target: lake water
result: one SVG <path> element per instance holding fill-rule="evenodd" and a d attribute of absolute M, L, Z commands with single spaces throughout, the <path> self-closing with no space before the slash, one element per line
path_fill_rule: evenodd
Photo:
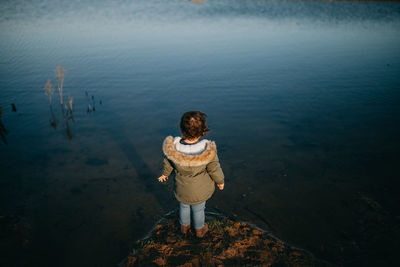
<path fill-rule="evenodd" d="M 230 0 L 210 0 L 199 3 L 178 0 L 158 1 L 16 1 L 0 2 L 0 105 L 2 109 L 0 151 L 1 264 L 12 266 L 115 266 L 127 255 L 134 241 L 144 236 L 162 215 L 177 207 L 170 185 L 157 184 L 162 159 L 161 144 L 166 135 L 179 135 L 178 121 L 186 110 L 201 110 L 207 114 L 211 131 L 207 138 L 215 140 L 226 179 L 225 191 L 215 193 L 207 204 L 208 208 L 258 225 L 286 242 L 310 251 L 319 258 L 348 266 L 394 265 L 399 241 L 399 174 L 398 162 L 400 126 L 400 5 L 396 2 L 349 2 Z M 73 118 L 60 108 L 60 99 L 56 88 L 51 106 L 43 88 L 49 79 L 56 87 L 55 68 L 61 64 L 65 69 L 64 104 L 73 96 Z M 22 228 L 9 234 L 10 221 L 17 221 Z"/>

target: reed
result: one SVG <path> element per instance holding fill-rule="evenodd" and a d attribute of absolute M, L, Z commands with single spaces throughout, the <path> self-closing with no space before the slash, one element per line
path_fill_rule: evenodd
<path fill-rule="evenodd" d="M 63 91 L 64 73 L 64 68 L 61 64 L 60 66 L 56 67 L 55 72 L 56 73 L 57 85 L 60 97 L 60 104 L 63 105 Z"/>
<path fill-rule="evenodd" d="M 71 140 L 72 138 L 72 132 L 69 124 L 69 120 L 73 120 L 71 121 L 74 122 L 73 111 L 73 106 L 74 100 L 72 96 L 68 96 L 68 102 L 66 103 L 63 102 L 63 87 L 64 81 L 65 71 L 64 66 L 60 65 L 55 68 L 55 75 L 57 84 L 57 88 L 59 93 L 60 98 L 61 114 L 61 118 L 64 123 L 65 121 L 65 127 L 67 138 Z M 55 130 L 57 129 L 58 121 L 56 116 L 53 111 L 53 97 L 55 89 L 49 79 L 44 88 L 45 94 L 49 97 L 50 107 L 50 113 L 51 117 L 50 120 L 50 124 Z"/>
<path fill-rule="evenodd" d="M 54 92 L 54 88 L 51 83 L 49 79 L 44 88 L 45 92 L 45 96 L 46 94 L 49 98 L 49 102 L 51 106 L 52 103 L 52 99 Z"/>
<path fill-rule="evenodd" d="M 73 109 L 73 98 L 71 95 L 69 98 L 69 105 L 71 113 L 72 113 Z"/>

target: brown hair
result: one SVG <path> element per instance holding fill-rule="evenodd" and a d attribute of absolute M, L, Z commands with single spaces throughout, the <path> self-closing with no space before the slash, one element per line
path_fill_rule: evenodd
<path fill-rule="evenodd" d="M 206 116 L 207 115 L 202 112 L 198 111 L 189 111 L 185 113 L 184 113 L 181 119 L 180 126 L 181 131 L 184 138 L 187 139 L 192 139 L 204 136 L 210 129 L 209 128 L 206 124 Z"/>

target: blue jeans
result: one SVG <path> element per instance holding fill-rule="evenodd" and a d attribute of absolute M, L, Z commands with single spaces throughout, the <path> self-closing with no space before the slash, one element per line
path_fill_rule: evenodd
<path fill-rule="evenodd" d="M 194 228 L 196 229 L 200 229 L 204 226 L 205 216 L 204 209 L 205 211 L 205 205 L 206 201 L 196 205 L 188 205 L 181 203 L 180 204 L 179 214 L 180 224 L 185 226 L 189 224 L 190 224 L 191 220 L 191 208 L 193 213 Z"/>

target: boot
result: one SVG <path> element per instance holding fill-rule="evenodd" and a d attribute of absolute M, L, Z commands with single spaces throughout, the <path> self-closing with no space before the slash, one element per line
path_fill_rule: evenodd
<path fill-rule="evenodd" d="M 190 224 L 186 225 L 181 225 L 181 232 L 182 234 L 186 234 L 187 233 L 191 226 Z"/>
<path fill-rule="evenodd" d="M 204 236 L 208 231 L 208 226 L 205 222 L 204 225 L 201 229 L 196 229 L 196 236 L 199 238 L 205 237 Z"/>

